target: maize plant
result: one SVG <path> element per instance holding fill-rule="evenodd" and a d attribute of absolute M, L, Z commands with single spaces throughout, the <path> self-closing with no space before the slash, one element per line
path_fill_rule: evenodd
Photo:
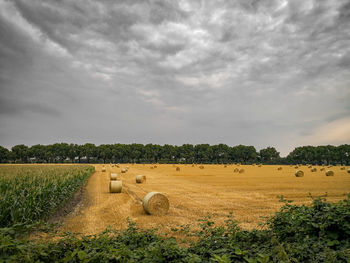
<path fill-rule="evenodd" d="M 80 166 L 47 165 L 33 166 L 9 166 L 0 166 L 0 227 L 8 227 L 14 224 L 21 223 L 33 223 L 47 218 L 65 204 L 84 183 L 87 179 L 94 171 L 94 167 L 81 165 Z"/>

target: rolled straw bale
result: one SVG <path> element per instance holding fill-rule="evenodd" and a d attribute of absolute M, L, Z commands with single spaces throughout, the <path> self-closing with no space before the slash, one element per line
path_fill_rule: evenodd
<path fill-rule="evenodd" d="M 142 183 L 146 181 L 146 176 L 142 175 L 137 175 L 136 179 L 136 183 Z"/>
<path fill-rule="evenodd" d="M 278 167 L 277 170 L 282 170 L 282 167 Z"/>
<path fill-rule="evenodd" d="M 106 168 L 104 166 L 102 169 L 102 172 L 106 172 Z"/>
<path fill-rule="evenodd" d="M 144 209 L 146 213 L 153 215 L 166 215 L 169 209 L 169 201 L 167 197 L 163 194 L 158 192 L 149 192 L 144 198 L 142 204 Z"/>
<path fill-rule="evenodd" d="M 154 168 L 157 168 L 157 165 L 155 165 Z"/>
<path fill-rule="evenodd" d="M 297 169 L 300 167 L 296 166 L 293 168 Z"/>
<path fill-rule="evenodd" d="M 127 171 L 127 169 L 126 168 L 122 168 L 121 171 L 121 173 L 126 173 Z"/>
<path fill-rule="evenodd" d="M 236 172 L 234 173 L 239 172 L 239 169 L 237 168 L 235 168 L 233 172 Z"/>
<path fill-rule="evenodd" d="M 331 170 L 327 170 L 325 174 L 327 175 L 325 176 L 334 176 L 334 172 Z"/>
<path fill-rule="evenodd" d="M 239 173 L 244 173 L 244 169 L 239 169 Z"/>
<path fill-rule="evenodd" d="M 345 170 L 345 167 L 341 167 L 340 170 Z"/>
<path fill-rule="evenodd" d="M 151 166 L 150 169 L 153 169 L 155 167 Z"/>
<path fill-rule="evenodd" d="M 129 166 L 126 166 L 126 169 L 129 169 Z"/>
<path fill-rule="evenodd" d="M 202 165 L 199 166 L 200 169 L 204 169 L 204 166 Z"/>
<path fill-rule="evenodd" d="M 193 167 L 196 165 L 192 164 L 192 168 Z"/>
<path fill-rule="evenodd" d="M 348 168 L 347 173 L 350 173 L 350 169 L 349 170 Z"/>
<path fill-rule="evenodd" d="M 312 172 L 317 172 L 317 167 L 316 169 L 315 167 L 310 170 Z"/>
<path fill-rule="evenodd" d="M 224 165 L 224 168 L 228 167 L 226 166 L 228 165 Z"/>
<path fill-rule="evenodd" d="M 121 193 L 122 189 L 122 181 L 110 181 L 110 193 Z"/>
<path fill-rule="evenodd" d="M 180 167 L 176 167 L 176 171 L 180 171 Z"/>
<path fill-rule="evenodd" d="M 320 169 L 320 171 L 324 171 L 326 169 L 324 167 Z"/>
<path fill-rule="evenodd" d="M 312 165 L 309 165 L 308 168 L 311 169 L 312 167 Z"/>
<path fill-rule="evenodd" d="M 115 173 L 111 173 L 110 176 L 110 180 L 120 180 L 121 179 L 119 175 Z"/>
<path fill-rule="evenodd" d="M 258 167 L 262 167 L 261 163 L 260 165 L 259 163 Z"/>
<path fill-rule="evenodd" d="M 295 176 L 298 177 L 303 177 L 304 176 L 304 172 L 302 170 L 298 170 L 295 172 Z"/>

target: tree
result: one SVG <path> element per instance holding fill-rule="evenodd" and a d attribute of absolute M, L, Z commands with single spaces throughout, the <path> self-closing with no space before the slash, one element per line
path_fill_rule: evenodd
<path fill-rule="evenodd" d="M 15 160 L 20 160 L 20 162 L 28 163 L 29 148 L 23 144 L 20 145 L 17 145 L 13 147 L 12 147 L 11 151 L 13 152 Z"/>
<path fill-rule="evenodd" d="M 7 148 L 0 146 L 0 163 L 4 163 L 8 161 L 9 153 L 10 152 Z"/>
<path fill-rule="evenodd" d="M 46 146 L 38 144 L 36 145 L 34 145 L 29 148 L 29 157 L 37 159 L 36 160 L 36 162 L 42 163 L 45 159 L 46 150 Z"/>
<path fill-rule="evenodd" d="M 266 147 L 268 148 L 262 149 L 260 150 L 259 155 L 262 161 L 265 162 L 272 163 L 276 161 L 276 160 L 280 158 L 280 153 L 273 147 Z"/>
<path fill-rule="evenodd" d="M 83 152 L 85 155 L 87 159 L 88 164 L 89 163 L 91 158 L 96 156 L 96 147 L 95 145 L 90 143 L 86 143 L 83 147 Z"/>

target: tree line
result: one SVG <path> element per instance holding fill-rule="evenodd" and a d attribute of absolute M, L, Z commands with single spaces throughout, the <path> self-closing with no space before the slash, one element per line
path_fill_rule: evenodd
<path fill-rule="evenodd" d="M 281 158 L 279 152 L 273 147 L 268 147 L 257 151 L 254 146 L 250 146 L 240 145 L 231 147 L 225 144 L 212 145 L 206 144 L 183 144 L 182 146 L 149 144 L 145 145 L 141 144 L 104 144 L 96 146 L 95 144 L 87 143 L 83 145 L 63 143 L 57 143 L 49 145 L 41 145 L 39 144 L 29 147 L 23 144 L 13 146 L 10 150 L 4 147 L 0 146 L 0 163 L 62 163 L 66 162 L 73 163 L 238 163 L 249 164 L 253 163 L 276 164 L 337 164 L 350 165 L 350 145 L 346 144 L 338 146 L 326 145 L 328 146 L 304 146 L 295 148 L 287 157 Z"/>

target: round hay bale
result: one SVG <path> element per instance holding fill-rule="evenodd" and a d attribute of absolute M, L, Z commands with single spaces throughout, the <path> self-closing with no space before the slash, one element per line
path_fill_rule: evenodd
<path fill-rule="evenodd" d="M 126 168 L 122 168 L 121 171 L 121 173 L 126 173 L 127 171 L 127 169 Z"/>
<path fill-rule="evenodd" d="M 295 172 L 295 176 L 298 177 L 303 177 L 304 176 L 304 172 L 302 170 L 298 170 Z"/>
<path fill-rule="evenodd" d="M 136 183 L 142 183 L 146 181 L 146 176 L 142 175 L 137 175 L 136 178 Z"/>
<path fill-rule="evenodd" d="M 200 169 L 204 169 L 204 166 L 202 165 L 199 166 Z"/>
<path fill-rule="evenodd" d="M 122 181 L 110 181 L 110 193 L 121 193 L 122 189 Z"/>
<path fill-rule="evenodd" d="M 345 170 L 345 167 L 341 167 L 340 170 Z"/>
<path fill-rule="evenodd" d="M 334 172 L 331 170 L 327 170 L 325 174 L 327 175 L 325 176 L 334 176 Z"/>
<path fill-rule="evenodd" d="M 129 166 L 126 166 L 126 169 L 129 169 Z"/>
<path fill-rule="evenodd" d="M 146 213 L 153 215 L 166 215 L 169 209 L 169 201 L 167 197 L 163 194 L 158 192 L 149 192 L 144 198 L 142 204 L 144 209 Z"/>
<path fill-rule="evenodd" d="M 324 171 L 326 169 L 324 167 L 320 169 L 320 171 Z"/>
<path fill-rule="evenodd" d="M 192 164 L 192 168 L 193 167 L 196 165 Z"/>
<path fill-rule="evenodd" d="M 282 170 L 282 167 L 278 167 L 277 170 Z"/>
<path fill-rule="evenodd" d="M 237 173 L 238 171 L 239 173 L 239 169 L 237 168 L 235 168 L 233 172 Z"/>
<path fill-rule="evenodd" d="M 150 169 L 153 169 L 155 167 L 151 166 Z"/>
<path fill-rule="evenodd" d="M 350 173 L 350 169 L 349 170 L 348 168 L 347 173 Z"/>
<path fill-rule="evenodd" d="M 114 180 L 112 181 L 117 180 L 119 181 L 121 179 L 119 175 L 115 173 L 111 173 L 110 176 L 110 180 Z"/>
<path fill-rule="evenodd" d="M 239 173 L 242 174 L 240 173 L 244 173 L 244 169 L 239 169 Z"/>
<path fill-rule="evenodd" d="M 309 165 L 308 168 L 311 169 L 312 167 L 312 165 Z"/>
<path fill-rule="evenodd" d="M 312 172 L 317 172 L 317 167 L 316 169 L 315 167 L 310 170 Z"/>
<path fill-rule="evenodd" d="M 180 171 L 180 167 L 176 167 L 176 171 Z"/>
<path fill-rule="evenodd" d="M 228 167 L 226 166 L 228 165 L 224 165 L 224 168 Z"/>
<path fill-rule="evenodd" d="M 155 165 L 154 168 L 157 168 L 157 165 Z"/>
<path fill-rule="evenodd" d="M 259 163 L 258 167 L 262 167 L 261 163 L 260 165 Z"/>
<path fill-rule="evenodd" d="M 106 172 L 106 168 L 104 166 L 102 169 L 102 172 Z"/>
<path fill-rule="evenodd" d="M 293 168 L 297 169 L 300 167 L 296 166 Z"/>

